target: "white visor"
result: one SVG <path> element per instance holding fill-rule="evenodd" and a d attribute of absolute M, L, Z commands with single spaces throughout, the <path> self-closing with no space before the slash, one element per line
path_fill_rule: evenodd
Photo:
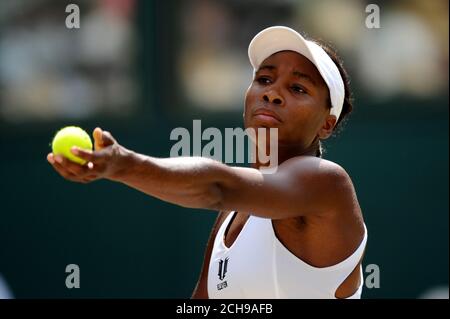
<path fill-rule="evenodd" d="M 294 51 L 304 56 L 314 64 L 324 80 L 328 87 L 330 96 L 331 104 L 330 114 L 335 115 L 338 120 L 343 106 L 345 91 L 343 80 L 336 65 L 322 47 L 312 41 L 307 40 L 294 30 L 290 28 L 282 26 L 275 26 L 264 29 L 255 36 L 249 44 L 248 53 L 251 64 L 256 72 L 263 61 L 274 53 L 287 50 Z"/>

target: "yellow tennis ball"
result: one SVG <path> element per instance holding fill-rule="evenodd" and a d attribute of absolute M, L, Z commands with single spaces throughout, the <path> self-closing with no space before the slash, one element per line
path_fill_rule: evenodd
<path fill-rule="evenodd" d="M 57 132 L 53 139 L 52 144 L 52 150 L 54 155 L 61 155 L 74 162 L 83 165 L 87 162 L 85 160 L 72 154 L 71 149 L 74 145 L 82 149 L 87 149 L 92 150 L 93 145 L 90 136 L 84 130 L 79 127 L 73 126 L 69 126 L 63 128 Z"/>

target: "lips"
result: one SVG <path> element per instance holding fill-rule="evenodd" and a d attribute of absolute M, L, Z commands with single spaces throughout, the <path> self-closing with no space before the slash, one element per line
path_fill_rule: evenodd
<path fill-rule="evenodd" d="M 274 112 L 267 109 L 261 108 L 257 110 L 256 110 L 253 115 L 261 119 L 272 120 L 276 120 L 276 121 L 281 123 L 282 121 L 280 117 Z"/>

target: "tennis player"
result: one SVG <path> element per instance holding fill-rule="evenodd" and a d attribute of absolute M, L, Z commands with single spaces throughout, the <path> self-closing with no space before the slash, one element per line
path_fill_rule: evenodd
<path fill-rule="evenodd" d="M 245 97 L 244 123 L 246 128 L 278 128 L 278 168 L 273 174 L 263 174 L 258 158 L 252 168 L 233 167 L 208 158 L 197 157 L 157 158 L 136 153 L 120 145 L 110 133 L 99 128 L 94 129 L 95 152 L 73 148 L 72 153 L 90 162 L 83 166 L 73 163 L 58 155 L 49 154 L 47 159 L 59 174 L 70 181 L 86 183 L 103 178 L 122 183 L 162 200 L 186 207 L 219 211 L 207 246 L 203 266 L 192 298 L 360 298 L 364 281 L 361 263 L 367 240 L 367 231 L 351 178 L 341 166 L 322 158 L 321 140 L 327 139 L 352 110 L 351 95 L 348 78 L 340 60 L 332 49 L 302 36 L 290 28 L 275 25 L 257 34 L 250 43 L 248 53 L 255 74 Z"/>

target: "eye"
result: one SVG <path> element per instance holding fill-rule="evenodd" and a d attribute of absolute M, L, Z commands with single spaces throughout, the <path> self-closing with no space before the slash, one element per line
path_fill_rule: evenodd
<path fill-rule="evenodd" d="M 263 76 L 262 77 L 258 77 L 256 80 L 259 84 L 264 85 L 270 84 L 271 83 L 271 79 L 269 77 Z"/>
<path fill-rule="evenodd" d="M 298 94 L 307 94 L 307 93 L 306 89 L 299 85 L 295 85 L 291 86 L 292 91 Z"/>

